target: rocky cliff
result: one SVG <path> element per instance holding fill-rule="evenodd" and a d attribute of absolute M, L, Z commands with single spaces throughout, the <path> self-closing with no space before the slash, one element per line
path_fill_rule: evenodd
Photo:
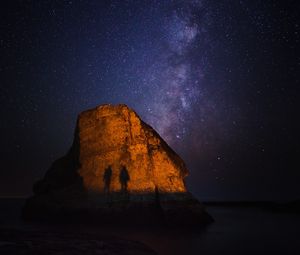
<path fill-rule="evenodd" d="M 88 219 L 93 219 L 102 222 L 119 221 L 123 223 L 133 216 L 136 221 L 139 217 L 142 222 L 158 222 L 156 221 L 190 224 L 207 222 L 209 218 L 202 205 L 187 192 L 184 179 L 188 172 L 183 161 L 151 127 L 141 120 L 137 114 L 125 105 L 102 105 L 93 109 L 82 112 L 78 118 L 73 144 L 67 155 L 55 161 L 42 180 L 38 181 L 34 186 L 34 196 L 28 199 L 23 211 L 25 219 Z"/>

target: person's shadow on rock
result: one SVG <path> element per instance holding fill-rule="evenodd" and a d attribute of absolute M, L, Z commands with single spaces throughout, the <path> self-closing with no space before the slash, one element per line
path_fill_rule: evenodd
<path fill-rule="evenodd" d="M 125 166 L 122 166 L 122 168 L 120 172 L 119 178 L 121 186 L 121 192 L 126 193 L 127 191 L 127 184 L 130 179 L 129 174 Z"/>
<path fill-rule="evenodd" d="M 110 191 L 110 187 L 112 172 L 111 166 L 109 166 L 105 169 L 103 177 L 104 187 L 104 193 L 108 194 Z"/>

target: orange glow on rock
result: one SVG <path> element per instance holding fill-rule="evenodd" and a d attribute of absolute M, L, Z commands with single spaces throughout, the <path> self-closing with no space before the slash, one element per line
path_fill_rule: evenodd
<path fill-rule="evenodd" d="M 126 186 L 126 190 L 130 193 L 149 193 L 157 191 L 161 193 L 167 193 L 186 192 L 186 188 L 184 182 L 184 178 L 188 172 L 183 161 L 150 126 L 143 122 L 136 113 L 125 105 L 102 105 L 94 109 L 83 112 L 79 115 L 78 122 L 79 152 L 79 160 L 80 166 L 79 173 L 83 180 L 84 186 L 88 191 L 105 192 L 120 192 Z M 127 172 L 127 176 L 122 182 L 122 169 Z M 105 177 L 105 172 L 109 167 L 111 174 Z"/>

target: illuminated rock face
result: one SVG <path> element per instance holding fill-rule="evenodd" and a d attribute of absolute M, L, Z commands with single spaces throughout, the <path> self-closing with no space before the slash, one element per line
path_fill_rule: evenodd
<path fill-rule="evenodd" d="M 127 184 L 127 191 L 130 193 L 146 193 L 158 191 L 163 193 L 178 192 L 186 192 L 185 185 L 183 179 L 187 174 L 187 170 L 182 160 L 163 140 L 153 129 L 142 121 L 134 111 L 130 109 L 125 105 L 103 105 L 94 109 L 86 111 L 80 114 L 78 121 L 79 148 L 79 159 L 80 165 L 79 174 L 83 179 L 84 185 L 87 190 L 99 192 L 118 192 L 122 191 L 122 183 Z M 122 180 L 122 172 L 125 168 L 128 175 L 127 179 Z M 111 170 L 111 176 L 106 177 L 105 172 L 109 167 Z"/>
<path fill-rule="evenodd" d="M 141 120 L 136 113 L 125 105 L 102 105 L 94 109 L 82 112 L 78 117 L 73 144 L 67 154 L 53 163 L 43 179 L 35 183 L 33 189 L 34 195 L 27 200 L 23 209 L 23 217 L 28 220 L 69 220 L 119 224 L 130 224 L 139 222 L 143 224 L 163 224 L 196 226 L 211 221 L 203 206 L 186 190 L 184 179 L 188 172 L 183 161 L 152 128 Z"/>

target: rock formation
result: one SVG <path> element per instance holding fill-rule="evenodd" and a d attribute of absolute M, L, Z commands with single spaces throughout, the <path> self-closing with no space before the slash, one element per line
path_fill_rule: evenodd
<path fill-rule="evenodd" d="M 167 144 L 154 129 L 141 120 L 137 114 L 125 105 L 102 105 L 93 109 L 82 112 L 78 118 L 73 145 L 67 155 L 55 161 L 42 180 L 38 181 L 34 186 L 34 196 L 28 199 L 23 210 L 23 214 L 26 219 L 92 219 L 101 222 L 115 222 L 128 223 L 129 219 L 140 220 L 144 223 L 161 221 L 173 224 L 187 224 L 206 223 L 210 217 L 206 214 L 202 205 L 187 192 L 183 178 L 189 173 L 183 161 Z"/>

